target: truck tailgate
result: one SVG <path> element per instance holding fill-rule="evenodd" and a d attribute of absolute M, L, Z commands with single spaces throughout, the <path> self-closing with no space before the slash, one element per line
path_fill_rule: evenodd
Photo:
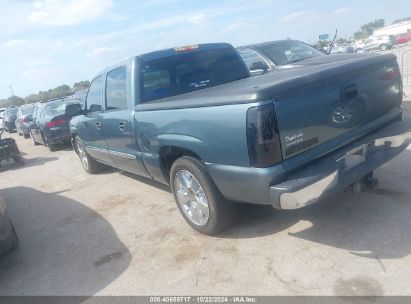
<path fill-rule="evenodd" d="M 283 159 L 288 159 L 312 148 L 332 140 L 336 143 L 331 147 L 327 146 L 328 151 L 336 149 L 340 146 L 337 138 L 341 138 L 341 144 L 347 144 L 347 136 L 353 135 L 352 141 L 356 139 L 354 135 L 357 129 L 375 121 L 381 121 L 381 125 L 386 124 L 386 120 L 378 118 L 392 116 L 393 112 L 400 112 L 402 97 L 402 89 L 401 80 L 395 56 L 388 55 L 372 56 L 350 61 L 321 65 L 315 73 L 307 74 L 302 73 L 297 86 L 278 93 L 274 97 L 274 104 L 276 112 L 281 144 Z"/>

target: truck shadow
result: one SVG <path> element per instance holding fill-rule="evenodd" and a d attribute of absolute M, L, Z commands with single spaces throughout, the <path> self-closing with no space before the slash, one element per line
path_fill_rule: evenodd
<path fill-rule="evenodd" d="M 0 190 L 7 200 L 10 215 L 20 239 L 19 248 L 0 260 L 0 295 L 93 295 L 107 286 L 123 273 L 128 267 L 132 257 L 129 251 L 121 241 L 111 225 L 100 215 L 91 209 L 78 202 L 57 193 L 47 193 L 25 187 L 14 187 Z M 81 302 L 85 299 L 79 298 L 77 302 Z"/>
<path fill-rule="evenodd" d="M 324 199 L 319 203 L 302 209 L 286 211 L 275 210 L 268 206 L 240 205 L 238 218 L 236 226 L 219 236 L 225 238 L 250 238 L 287 232 L 289 236 L 350 251 L 353 255 L 377 259 L 392 259 L 406 256 L 411 253 L 411 191 L 407 181 L 411 180 L 410 170 L 399 171 L 398 167 L 404 164 L 408 164 L 411 157 L 411 150 L 405 150 L 399 157 L 400 159 L 391 161 L 376 173 L 376 177 L 382 181 L 382 185 L 373 190 L 367 190 L 359 194 L 353 194 L 341 192 Z M 396 180 L 390 180 L 390 176 L 397 176 Z"/>
<path fill-rule="evenodd" d="M 58 160 L 58 158 L 53 156 L 54 157 L 39 157 L 27 159 L 23 157 L 24 161 L 24 165 L 21 165 L 17 164 L 12 160 L 6 161 L 2 161 L 1 163 L 0 172 L 4 171 L 13 170 L 18 170 L 30 167 L 41 166 L 49 162 L 56 161 Z"/>

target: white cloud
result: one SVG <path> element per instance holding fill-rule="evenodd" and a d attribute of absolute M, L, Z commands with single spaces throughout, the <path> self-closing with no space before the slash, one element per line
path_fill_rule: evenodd
<path fill-rule="evenodd" d="M 24 39 L 13 39 L 6 41 L 3 45 L 6 47 L 13 47 L 25 45 L 28 41 Z"/>
<path fill-rule="evenodd" d="M 36 1 L 33 5 L 34 9 L 29 16 L 29 21 L 33 23 L 43 24 L 51 26 L 66 26 L 80 24 L 80 23 L 92 21 L 105 12 L 112 6 L 111 0 L 71 0 L 67 1 L 61 0 L 43 0 L 41 1 Z"/>
<path fill-rule="evenodd" d="M 188 22 L 194 24 L 202 24 L 206 22 L 207 20 L 207 16 L 203 13 L 199 14 L 194 15 L 188 19 Z"/>
<path fill-rule="evenodd" d="M 317 18 L 319 14 L 318 11 L 314 10 L 306 10 L 302 11 L 297 11 L 286 15 L 280 18 L 280 21 L 285 21 L 304 20 Z"/>
<path fill-rule="evenodd" d="M 88 54 L 89 57 L 94 58 L 106 55 L 110 53 L 111 53 L 117 49 L 113 47 L 99 47 L 91 50 Z"/>
<path fill-rule="evenodd" d="M 344 7 L 342 8 L 340 8 L 333 11 L 333 13 L 337 15 L 344 14 L 348 12 L 352 11 L 352 8 Z"/>
<path fill-rule="evenodd" d="M 245 27 L 246 25 L 247 27 L 247 23 L 243 22 L 238 22 L 230 24 L 223 29 L 224 32 L 231 32 L 237 30 L 238 30 Z"/>

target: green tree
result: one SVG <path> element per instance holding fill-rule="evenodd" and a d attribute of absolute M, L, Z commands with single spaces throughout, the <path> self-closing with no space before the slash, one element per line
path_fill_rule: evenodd
<path fill-rule="evenodd" d="M 6 108 L 10 106 L 9 101 L 6 99 L 1 99 L 0 102 L 0 108 Z"/>
<path fill-rule="evenodd" d="M 51 98 L 59 98 L 68 96 L 73 94 L 71 87 L 65 84 L 64 84 L 48 91 L 50 99 Z"/>
<path fill-rule="evenodd" d="M 12 95 L 14 96 L 11 96 L 6 99 L 4 99 L 0 100 L 0 107 L 15 107 L 20 106 L 24 104 L 25 104 L 25 99 L 22 98 L 18 96 Z"/>
<path fill-rule="evenodd" d="M 73 87 L 73 91 L 75 92 L 80 91 L 86 89 L 90 86 L 90 82 L 87 80 L 85 81 L 81 81 L 74 83 Z"/>
<path fill-rule="evenodd" d="M 399 19 L 393 21 L 392 24 L 400 23 L 401 22 L 411 20 L 411 17 L 407 17 Z"/>
<path fill-rule="evenodd" d="M 360 27 L 360 32 L 362 32 L 362 39 L 366 38 L 372 35 L 374 31 L 375 30 L 384 27 L 385 23 L 385 20 L 383 19 L 376 19 L 376 20 L 369 22 L 365 24 Z M 354 37 L 356 34 L 357 33 L 354 33 Z"/>

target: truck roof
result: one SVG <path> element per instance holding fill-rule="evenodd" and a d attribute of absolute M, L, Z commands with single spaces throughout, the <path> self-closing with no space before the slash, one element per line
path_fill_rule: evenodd
<path fill-rule="evenodd" d="M 279 40 L 264 42 L 253 44 L 243 45 L 236 48 L 239 48 L 258 47 L 269 45 L 280 43 L 293 41 L 297 41 L 298 40 L 288 39 L 286 40 Z"/>
<path fill-rule="evenodd" d="M 188 48 L 190 52 L 195 52 L 207 50 L 211 50 L 225 48 L 233 48 L 232 44 L 226 43 L 207 43 L 205 44 L 197 44 L 177 47 L 161 50 L 147 53 L 136 56 L 139 58 L 143 61 L 155 60 L 155 59 L 172 56 L 184 51 Z"/>

